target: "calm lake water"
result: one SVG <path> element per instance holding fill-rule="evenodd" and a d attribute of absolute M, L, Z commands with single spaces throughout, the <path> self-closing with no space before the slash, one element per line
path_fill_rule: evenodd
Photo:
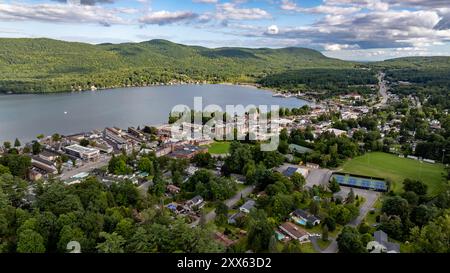
<path fill-rule="evenodd" d="M 0 141 L 8 140 L 13 141 L 17 136 L 22 142 L 31 140 L 41 133 L 49 136 L 54 133 L 71 134 L 114 126 L 125 128 L 130 126 L 157 125 L 166 123 L 170 112 L 175 105 L 182 104 L 193 107 L 195 97 L 203 97 L 203 107 L 209 104 L 216 104 L 222 106 L 240 104 L 245 106 L 250 105 L 279 105 L 283 107 L 300 107 L 308 103 L 296 98 L 286 98 L 272 97 L 271 91 L 242 86 L 216 85 L 180 85 L 178 86 L 168 86 L 118 89 L 90 92 L 68 93 L 41 95 L 0 95 Z"/>

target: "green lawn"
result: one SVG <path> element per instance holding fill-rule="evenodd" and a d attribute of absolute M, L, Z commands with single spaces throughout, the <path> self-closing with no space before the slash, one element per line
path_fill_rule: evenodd
<path fill-rule="evenodd" d="M 209 153 L 214 154 L 227 154 L 229 151 L 231 142 L 214 142 L 213 144 L 209 145 L 208 144 L 208 149 Z"/>
<path fill-rule="evenodd" d="M 316 252 L 312 244 L 313 243 L 302 243 L 300 249 L 301 247 L 302 253 L 316 253 Z"/>
<path fill-rule="evenodd" d="M 446 182 L 444 176 L 445 170 L 442 164 L 421 163 L 420 161 L 403 158 L 390 154 L 378 152 L 374 152 L 372 153 L 368 153 L 360 157 L 355 158 L 344 163 L 341 171 L 353 174 L 371 176 L 389 179 L 392 183 L 392 189 L 396 192 L 401 191 L 402 183 L 405 178 L 420 180 L 427 184 L 429 188 L 429 195 L 437 195 L 443 188 Z"/>

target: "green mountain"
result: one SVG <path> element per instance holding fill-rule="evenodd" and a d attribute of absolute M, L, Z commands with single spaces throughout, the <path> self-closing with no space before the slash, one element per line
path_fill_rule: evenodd
<path fill-rule="evenodd" d="M 196 46 L 189 46 L 178 44 L 163 40 L 154 40 L 140 43 L 106 44 L 93 45 L 83 43 L 67 42 L 48 39 L 0 39 L 0 92 L 24 93 L 43 92 L 58 92 L 82 89 L 88 89 L 93 85 L 99 88 L 107 88 L 127 86 L 140 86 L 155 83 L 166 83 L 172 81 L 183 81 L 187 82 L 206 81 L 211 83 L 228 82 L 256 82 L 268 75 L 301 69 L 344 68 L 354 68 L 358 64 L 325 57 L 319 51 L 303 48 L 292 48 L 274 49 L 222 48 L 212 49 Z"/>

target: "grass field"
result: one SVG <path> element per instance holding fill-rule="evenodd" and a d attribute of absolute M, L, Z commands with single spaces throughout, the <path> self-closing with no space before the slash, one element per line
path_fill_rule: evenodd
<path fill-rule="evenodd" d="M 402 190 L 402 183 L 405 178 L 408 178 L 422 181 L 428 185 L 428 194 L 435 195 L 439 193 L 447 182 L 444 175 L 445 171 L 444 166 L 441 164 L 422 163 L 416 160 L 403 158 L 390 154 L 378 152 L 371 153 L 368 153 L 360 157 L 355 158 L 344 163 L 341 171 L 353 174 L 377 177 L 388 179 L 392 182 L 391 186 L 393 191 L 398 192 Z"/>
<path fill-rule="evenodd" d="M 230 146 L 230 142 L 214 142 L 213 144 L 209 145 L 208 146 L 209 153 L 214 154 L 226 154 L 229 152 Z"/>

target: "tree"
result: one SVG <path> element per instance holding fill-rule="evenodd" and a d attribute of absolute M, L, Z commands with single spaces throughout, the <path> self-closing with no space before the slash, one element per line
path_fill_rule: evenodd
<path fill-rule="evenodd" d="M 300 174 L 296 172 L 290 178 L 290 179 L 294 186 L 296 190 L 301 190 L 306 183 L 306 181 L 304 177 Z"/>
<path fill-rule="evenodd" d="M 228 213 L 229 209 L 227 205 L 222 202 L 217 202 L 215 211 L 216 215 L 216 223 L 219 225 L 223 225 L 227 223 L 228 217 Z"/>
<path fill-rule="evenodd" d="M 11 149 L 11 143 L 9 141 L 5 141 L 3 145 L 4 149 L 7 150 Z"/>
<path fill-rule="evenodd" d="M 289 145 L 287 141 L 283 140 L 282 139 L 279 143 L 278 150 L 281 154 L 287 154 L 289 151 Z"/>
<path fill-rule="evenodd" d="M 35 137 L 39 140 L 40 140 L 44 138 L 45 137 L 44 134 L 39 134 Z"/>
<path fill-rule="evenodd" d="M 44 240 L 42 236 L 38 233 L 32 230 L 28 229 L 26 229 L 19 233 L 18 237 L 17 248 L 17 252 L 20 253 L 44 253 L 46 249 L 45 250 Z"/>
<path fill-rule="evenodd" d="M 266 213 L 262 210 L 252 210 L 249 215 L 248 222 L 248 241 L 247 239 L 248 248 L 256 252 L 260 252 L 265 251 L 268 249 L 271 238 L 274 234 L 273 228 L 269 221 L 268 221 Z"/>
<path fill-rule="evenodd" d="M 438 218 L 421 228 L 419 227 L 415 227 L 411 230 L 411 234 L 412 248 L 414 252 L 423 253 L 450 253 L 450 246 L 449 242 L 450 234 L 450 216 L 447 211 L 445 215 Z"/>
<path fill-rule="evenodd" d="M 126 164 L 127 160 L 126 156 L 122 155 L 118 156 L 113 155 L 108 164 L 108 171 L 116 175 L 126 175 L 132 173 L 132 169 Z"/>
<path fill-rule="evenodd" d="M 14 147 L 18 148 L 19 147 L 21 146 L 21 143 L 18 138 L 16 138 L 14 143 Z"/>
<path fill-rule="evenodd" d="M 275 235 L 273 235 L 270 239 L 268 250 L 269 253 L 276 253 L 280 252 L 278 250 L 278 241 Z"/>
<path fill-rule="evenodd" d="M 8 154 L 1 157 L 0 158 L 0 164 L 7 167 L 12 175 L 19 177 L 24 179 L 27 178 L 29 168 L 31 167 L 31 158 L 27 156 L 12 154 Z"/>
<path fill-rule="evenodd" d="M 333 177 L 330 182 L 328 186 L 328 187 L 332 193 L 336 193 L 340 191 L 340 186 L 336 179 Z"/>
<path fill-rule="evenodd" d="M 314 201 L 311 201 L 310 205 L 309 210 L 311 214 L 316 215 L 318 214 L 320 209 L 320 205 L 319 202 L 312 200 Z"/>
<path fill-rule="evenodd" d="M 61 230 L 59 234 L 58 249 L 61 252 L 68 252 L 67 246 L 69 242 L 74 241 L 80 243 L 81 249 L 82 252 L 83 250 L 83 246 L 87 245 L 86 244 L 86 238 L 83 231 L 78 227 L 73 227 L 69 225 L 65 225 Z"/>
<path fill-rule="evenodd" d="M 52 141 L 55 142 L 59 142 L 61 139 L 61 135 L 60 135 L 56 133 L 52 135 Z"/>
<path fill-rule="evenodd" d="M 88 139 L 84 138 L 80 141 L 80 145 L 84 147 L 90 146 L 89 145 L 90 143 Z"/>
<path fill-rule="evenodd" d="M 212 157 L 210 153 L 198 153 L 200 154 L 196 154 L 192 160 L 196 165 L 198 167 L 209 168 L 213 168 L 214 166 L 214 158 Z"/>
<path fill-rule="evenodd" d="M 334 231 L 336 228 L 336 222 L 334 218 L 329 216 L 325 218 L 322 225 L 327 226 L 327 227 L 329 231 Z"/>
<path fill-rule="evenodd" d="M 113 183 L 110 187 L 111 192 L 114 197 L 114 199 L 119 206 L 126 206 L 124 207 L 131 206 L 135 207 L 137 203 L 139 198 L 139 193 L 137 189 L 134 185 L 130 180 L 126 180 L 117 183 Z"/>
<path fill-rule="evenodd" d="M 346 203 L 351 204 L 353 204 L 355 200 L 355 195 L 353 189 L 354 188 L 351 188 L 349 193 L 348 194 L 346 199 Z"/>
<path fill-rule="evenodd" d="M 147 172 L 149 175 L 153 175 L 154 173 L 154 166 L 152 161 L 147 157 L 143 157 L 139 160 L 138 165 L 138 167 L 139 171 L 143 172 Z"/>
<path fill-rule="evenodd" d="M 5 166 L 0 164 L 0 175 L 5 174 L 10 174 L 10 172 L 9 168 Z"/>
<path fill-rule="evenodd" d="M 338 246 L 340 254 L 341 253 L 363 253 L 367 252 L 366 247 L 363 245 L 360 234 L 358 232 L 355 228 L 349 226 L 345 226 L 342 231 L 339 235 L 337 239 Z"/>
<path fill-rule="evenodd" d="M 402 240 L 403 238 L 403 226 L 402 221 L 399 216 L 395 215 L 391 215 L 393 216 L 384 217 L 380 217 L 380 224 L 379 229 L 384 231 L 385 232 L 391 237 L 397 240 Z"/>
<path fill-rule="evenodd" d="M 32 148 L 32 152 L 34 155 L 38 155 L 41 152 L 42 148 L 41 144 L 37 141 L 33 141 Z"/>
<path fill-rule="evenodd" d="M 328 241 L 329 239 L 329 231 L 327 225 L 324 225 L 322 228 L 322 234 L 321 239 L 324 241 Z"/>
<path fill-rule="evenodd" d="M 125 243 L 125 239 L 121 236 L 114 232 L 110 234 L 106 232 L 100 232 L 100 237 L 105 239 L 105 241 L 101 243 L 99 243 L 96 247 L 100 253 L 123 253 L 124 251 L 123 247 Z"/>
<path fill-rule="evenodd" d="M 78 196 L 71 194 L 63 182 L 57 181 L 52 181 L 43 186 L 42 193 L 37 194 L 36 207 L 44 211 L 48 211 L 53 213 L 58 216 L 62 214 L 68 213 L 74 211 L 82 211 L 83 207 Z"/>
<path fill-rule="evenodd" d="M 425 196 L 427 193 L 428 186 L 422 182 L 420 181 L 408 179 L 405 179 L 403 183 L 403 187 L 405 192 L 411 191 L 415 193 L 420 196 Z"/>
<path fill-rule="evenodd" d="M 392 197 L 388 197 L 384 199 L 381 210 L 389 216 L 390 215 L 396 215 L 400 216 L 401 219 L 405 219 L 408 215 L 409 211 L 408 201 L 398 196 L 394 196 Z"/>
<path fill-rule="evenodd" d="M 155 252 L 157 251 L 155 242 L 152 239 L 147 232 L 143 227 L 139 227 L 128 242 L 126 248 L 127 252 L 132 253 L 148 253 Z"/>

